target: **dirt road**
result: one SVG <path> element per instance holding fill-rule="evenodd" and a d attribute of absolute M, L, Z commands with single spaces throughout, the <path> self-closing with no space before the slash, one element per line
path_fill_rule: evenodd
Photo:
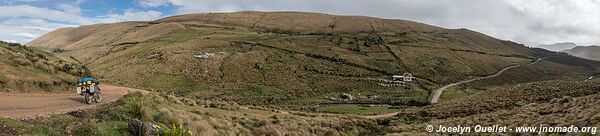
<path fill-rule="evenodd" d="M 455 83 L 450 84 L 442 87 L 435 90 L 429 99 L 430 103 L 433 104 L 437 103 L 439 99 L 439 98 L 443 92 L 444 91 L 449 88 L 454 86 L 458 85 L 475 81 L 484 79 L 496 77 L 500 75 L 504 72 L 510 69 L 521 66 L 519 65 L 515 65 L 503 69 L 493 75 L 485 77 L 482 77 L 466 80 Z"/>
<path fill-rule="evenodd" d="M 522 66 L 524 65 L 514 65 L 505 68 L 497 72 L 496 74 L 484 77 L 480 77 L 459 82 L 450 84 L 434 90 L 433 94 L 429 97 L 429 100 L 431 104 L 434 104 L 438 102 L 439 98 L 445 90 L 451 87 L 458 85 L 475 81 L 485 79 L 496 77 L 500 75 L 506 71 L 510 69 Z M 539 58 L 537 60 L 531 63 L 527 64 L 527 66 L 529 66 L 538 63 L 543 59 Z"/>
<path fill-rule="evenodd" d="M 442 87 L 435 90 L 429 99 L 429 100 L 431 104 L 434 104 L 438 102 L 439 98 L 443 92 L 445 90 L 451 87 L 465 83 L 473 82 L 474 81 L 479 80 L 496 77 L 500 75 L 506 71 L 517 67 L 524 66 L 522 65 L 515 65 L 504 68 L 496 73 L 496 74 L 484 77 L 480 77 L 472 79 L 462 81 L 455 83 L 450 84 Z M 401 112 L 392 112 L 394 113 L 389 113 L 378 115 L 368 116 L 364 116 L 364 117 L 372 119 L 384 118 L 388 118 L 392 117 L 396 115 Z M 542 59 L 543 58 L 538 58 L 537 60 L 533 62 L 526 65 L 527 66 L 533 65 L 540 62 Z"/>
<path fill-rule="evenodd" d="M 89 105 L 84 102 L 83 97 L 74 92 L 70 94 L 0 94 L 0 117 L 17 118 L 17 119 L 24 118 L 33 118 L 37 116 L 51 114 L 60 114 L 73 111 L 88 109 L 95 107 L 100 104 L 95 103 Z M 145 92 L 145 91 L 137 89 L 107 85 L 102 84 L 100 87 L 102 89 L 103 99 L 101 103 L 102 104 L 113 102 L 119 99 L 127 93 L 138 91 Z"/>
<path fill-rule="evenodd" d="M 389 113 L 377 115 L 367 116 L 362 116 L 369 119 L 376 119 L 385 118 L 389 118 L 394 116 L 398 114 L 399 113 L 401 112 L 391 112 L 393 113 Z"/>
<path fill-rule="evenodd" d="M 439 98 L 445 89 L 461 84 L 470 82 L 478 80 L 490 78 L 495 77 L 500 75 L 504 72 L 510 69 L 521 66 L 519 65 L 515 65 L 513 66 L 507 67 L 501 70 L 495 74 L 490 76 L 484 77 L 482 77 L 466 80 L 455 83 L 450 84 L 437 89 L 436 89 L 430 97 L 429 100 L 431 104 L 434 104 L 438 102 Z M 392 117 L 396 115 L 401 112 L 392 112 L 394 113 L 389 113 L 378 115 L 368 116 L 364 116 L 364 117 L 372 119 L 384 118 L 388 118 Z"/>

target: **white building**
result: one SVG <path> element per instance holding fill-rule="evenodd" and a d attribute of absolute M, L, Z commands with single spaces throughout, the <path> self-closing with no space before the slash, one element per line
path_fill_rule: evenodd
<path fill-rule="evenodd" d="M 392 81 L 398 81 L 407 82 L 411 82 L 414 78 L 411 73 L 405 73 L 402 75 L 393 75 L 392 77 Z"/>

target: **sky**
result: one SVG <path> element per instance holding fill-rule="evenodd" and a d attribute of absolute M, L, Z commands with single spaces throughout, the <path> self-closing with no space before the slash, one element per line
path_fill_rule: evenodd
<path fill-rule="evenodd" d="M 191 13 L 224 12 L 247 11 L 293 11 L 316 12 L 340 15 L 358 15 L 392 19 L 402 19 L 420 22 L 452 29 L 465 28 L 480 32 L 501 39 L 514 41 L 529 46 L 562 42 L 574 42 L 580 45 L 600 45 L 600 0 L 0 0 L 0 40 L 12 42 L 26 43 L 53 30 L 64 27 L 76 27 L 82 25 L 128 21 L 147 21 L 169 16 Z"/>

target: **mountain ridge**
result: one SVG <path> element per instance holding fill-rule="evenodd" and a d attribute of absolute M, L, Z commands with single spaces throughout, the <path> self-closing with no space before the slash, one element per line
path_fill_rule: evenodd
<path fill-rule="evenodd" d="M 564 51 L 570 54 L 575 56 L 592 60 L 600 61 L 600 46 L 594 45 L 590 45 L 592 46 L 578 46 L 571 49 Z"/>
<path fill-rule="evenodd" d="M 573 48 L 578 46 L 578 45 L 572 42 L 561 42 L 563 43 L 546 44 L 539 45 L 536 47 L 541 48 L 543 48 L 551 51 L 560 52 Z"/>

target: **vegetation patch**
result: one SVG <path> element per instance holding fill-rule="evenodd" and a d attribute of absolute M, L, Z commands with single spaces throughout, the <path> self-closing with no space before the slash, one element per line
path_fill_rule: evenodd
<path fill-rule="evenodd" d="M 66 92 L 75 84 L 78 76 L 82 75 L 84 71 L 78 62 L 54 56 L 54 55 L 43 51 L 13 43 L 8 43 L 0 42 L 0 69 L 3 69 L 0 73 L 0 92 L 12 92 L 16 93 L 33 92 Z"/>
<path fill-rule="evenodd" d="M 192 92 L 201 91 L 205 91 L 209 89 L 210 89 L 210 85 L 208 83 L 202 82 L 193 83 L 187 79 L 183 77 L 175 75 L 160 75 L 160 74 L 152 77 L 148 79 L 143 83 L 146 88 L 151 88 L 148 90 L 155 90 L 164 92 L 175 93 L 181 96 Z"/>
<path fill-rule="evenodd" d="M 468 96 L 482 91 L 473 88 L 463 87 L 451 87 L 447 89 L 446 89 L 440 97 L 441 100 L 444 101 L 460 98 Z"/>
<path fill-rule="evenodd" d="M 338 105 L 320 108 L 317 108 L 317 111 L 322 112 L 332 113 L 343 114 L 365 115 L 375 115 L 388 113 L 395 112 L 399 111 L 399 109 L 390 109 L 389 107 L 379 106 L 372 106 L 364 105 L 366 106 L 351 104 L 346 104 L 344 105 Z"/>

